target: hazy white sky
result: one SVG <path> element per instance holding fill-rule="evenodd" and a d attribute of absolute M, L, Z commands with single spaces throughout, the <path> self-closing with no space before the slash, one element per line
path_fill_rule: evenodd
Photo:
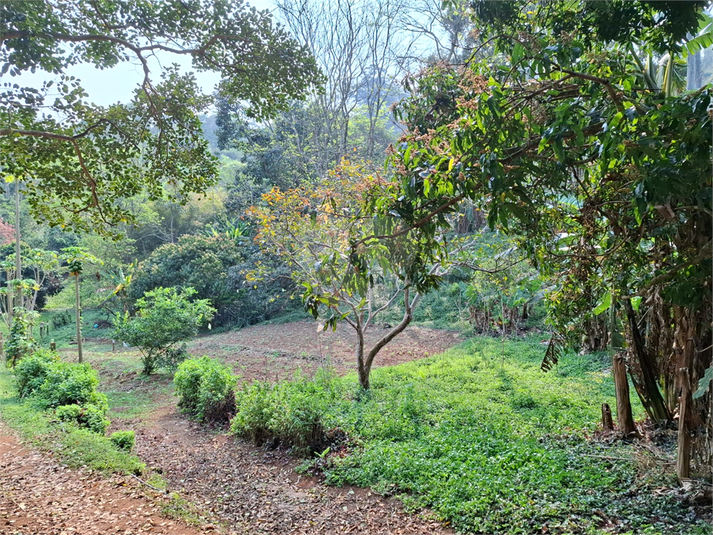
<path fill-rule="evenodd" d="M 67 70 L 66 74 L 74 76 L 82 81 L 82 85 L 88 94 L 88 101 L 104 106 L 118 102 L 126 102 L 131 99 L 134 91 L 143 79 L 143 70 L 139 63 L 123 63 L 111 69 L 100 70 L 86 64 L 75 66 Z M 186 71 L 191 70 L 190 58 L 168 54 L 164 54 L 150 60 L 150 66 L 154 83 L 158 82 L 160 78 L 161 65 L 167 66 L 177 62 Z M 41 87 L 43 82 L 54 77 L 39 71 L 34 74 L 28 72 L 19 77 L 12 78 L 7 74 L 3 75 L 3 82 L 10 81 L 25 86 Z M 211 92 L 220 78 L 216 73 L 196 73 L 197 80 L 205 92 Z M 259 9 L 273 9 L 273 0 L 248 0 L 249 5 L 254 6 Z"/>

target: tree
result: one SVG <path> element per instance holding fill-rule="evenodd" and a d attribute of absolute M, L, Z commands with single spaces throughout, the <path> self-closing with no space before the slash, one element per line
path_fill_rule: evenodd
<path fill-rule="evenodd" d="M 410 3 L 410 8 L 404 15 L 401 24 L 405 32 L 412 34 L 412 39 L 423 56 L 419 61 L 428 63 L 443 62 L 451 64 L 462 63 L 466 61 L 475 47 L 477 33 L 472 19 L 465 10 L 466 3 L 459 0 L 445 3 L 438 0 L 420 0 Z M 423 40 L 431 44 L 424 49 Z"/>
<path fill-rule="evenodd" d="M 76 333 L 78 353 L 78 362 L 83 363 L 83 357 L 81 319 L 80 276 L 84 269 L 85 263 L 97 263 L 98 259 L 92 255 L 83 250 L 79 247 L 69 247 L 63 249 L 62 260 L 67 263 L 67 269 L 70 275 L 74 278 L 75 294 L 75 311 Z"/>
<path fill-rule="evenodd" d="M 344 162 L 328 179 L 311 188 L 297 188 L 286 191 L 274 189 L 264 196 L 267 206 L 253 209 L 252 214 L 258 222 L 259 232 L 257 238 L 266 250 L 279 253 L 293 269 L 292 279 L 304 288 L 302 299 L 306 310 L 320 321 L 320 329 L 335 328 L 342 320 L 354 329 L 357 337 L 356 358 L 360 384 L 368 390 L 371 367 L 379 351 L 405 329 L 413 319 L 413 311 L 422 293 L 435 284 L 441 267 L 436 262 L 427 269 L 421 263 L 417 243 L 408 233 L 385 244 L 372 239 L 362 240 L 375 232 L 393 230 L 396 221 L 390 216 L 372 218 L 364 209 L 364 196 L 367 191 L 384 187 L 383 181 L 376 176 L 365 175 L 361 167 Z M 380 314 L 400 301 L 403 307 L 402 319 L 368 348 L 365 336 Z"/>
<path fill-rule="evenodd" d="M 400 72 L 399 52 L 404 48 L 403 35 L 399 34 L 398 22 L 407 5 L 401 0 L 371 1 L 280 0 L 276 3 L 279 15 L 298 40 L 308 47 L 327 77 L 324 93 L 314 95 L 309 111 L 315 118 L 310 144 L 314 151 L 317 176 L 323 177 L 345 157 L 351 158 L 353 144 L 350 140 L 349 126 L 357 106 L 363 105 L 369 122 L 369 127 L 364 150 L 366 160 L 381 159 L 382 153 L 376 145 L 377 123 L 385 115 L 387 104 L 396 91 L 395 78 Z"/>
<path fill-rule="evenodd" d="M 11 307 L 19 307 L 31 312 L 44 305 L 47 290 L 55 291 L 54 285 L 51 281 L 55 278 L 59 270 L 59 257 L 54 251 L 32 249 L 23 244 L 21 257 L 24 267 L 18 276 L 16 269 L 15 253 L 7 255 L 0 263 L 5 275 L 6 288 L 0 288 L 0 309 L 3 313 L 4 320 L 9 329 L 12 321 Z"/>
<path fill-rule="evenodd" d="M 160 287 L 180 289 L 193 288 L 198 298 L 210 300 L 213 306 L 220 310 L 232 303 L 238 297 L 236 292 L 230 290 L 228 283 L 228 273 L 231 267 L 240 263 L 244 257 L 235 241 L 223 235 L 218 235 L 209 237 L 184 235 L 174 244 L 166 244 L 158 248 L 145 260 L 140 262 L 133 274 L 131 282 L 127 290 L 129 299 L 138 300 L 147 292 Z"/>
<path fill-rule="evenodd" d="M 465 67 L 438 65 L 413 83 L 413 94 L 397 110 L 410 129 L 396 149 L 393 161 L 400 184 L 374 202 L 382 214 L 396 212 L 402 217 L 402 232 L 414 233 L 433 252 L 442 248 L 437 233 L 450 224 L 444 214 L 453 213 L 462 201 L 471 200 L 487 208 L 489 223 L 520 235 L 523 248 L 545 275 L 555 277 L 558 285 L 548 296 L 552 317 L 563 336 L 581 333 L 582 319 L 591 318 L 606 295 L 622 305 L 616 311 L 626 328 L 628 370 L 644 406 L 654 420 L 668 420 L 676 403 L 680 412 L 679 459 L 688 458 L 690 431 L 696 426 L 712 426 L 706 398 L 691 403 L 689 391 L 711 364 L 711 155 L 710 89 L 682 95 L 656 91 L 644 77 L 635 53 L 677 54 L 688 32 L 695 33 L 702 2 L 582 2 L 533 4 L 526 2 L 475 2 L 482 42 L 495 47 L 495 59 L 474 60 Z M 678 475 L 686 477 L 687 469 L 681 466 Z M 711 450 L 699 443 L 699 453 Z"/>
<path fill-rule="evenodd" d="M 114 332 L 117 339 L 138 347 L 142 354 L 143 374 L 150 375 L 158 366 L 174 367 L 186 357 L 185 347 L 177 348 L 177 344 L 191 338 L 197 334 L 199 328 L 210 320 L 215 312 L 206 299 L 192 299 L 197 293 L 191 288 L 177 290 L 173 288 L 157 288 L 148 292 L 136 302 L 137 313 L 133 318 L 127 313 L 117 321 Z"/>
<path fill-rule="evenodd" d="M 211 101 L 201 93 L 192 74 L 180 74 L 176 66 L 164 69 L 160 82 L 153 79 L 148 58 L 157 53 L 190 57 L 196 70 L 221 72 L 221 93 L 248 102 L 247 114 L 263 119 L 286 107 L 287 100 L 303 98 L 311 86 L 321 80 L 313 58 L 280 27 L 274 26 L 267 11 L 260 12 L 237 0 L 170 0 L 165 2 L 110 0 L 71 2 L 64 0 L 32 0 L 0 3 L 0 73 L 15 76 L 28 71 L 43 70 L 59 77 L 38 89 L 5 82 L 0 97 L 0 164 L 2 171 L 23 178 L 26 196 L 35 216 L 55 225 L 101 229 L 111 234 L 111 225 L 133 218 L 119 201 L 143 191 L 153 200 L 166 193 L 172 200 L 183 201 L 189 192 L 203 192 L 215 181 L 216 161 L 210 154 L 197 116 Z M 130 103 L 102 107 L 90 104 L 80 81 L 64 73 L 69 66 L 87 62 L 101 69 L 126 61 L 137 61 L 145 73 Z M 59 96 L 47 99 L 51 87 Z"/>
<path fill-rule="evenodd" d="M 124 205 L 136 215 L 137 224 L 132 225 L 126 229 L 126 234 L 135 241 L 138 249 L 143 257 L 147 256 L 158 247 L 167 243 L 176 243 L 178 238 L 186 234 L 197 234 L 204 230 L 210 223 L 225 213 L 224 200 L 226 194 L 223 188 L 217 186 L 212 188 L 203 195 L 190 194 L 183 203 L 162 199 L 150 201 L 144 196 L 139 196 L 131 199 Z"/>

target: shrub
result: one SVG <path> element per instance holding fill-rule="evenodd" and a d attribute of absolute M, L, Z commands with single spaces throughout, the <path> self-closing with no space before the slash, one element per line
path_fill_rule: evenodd
<path fill-rule="evenodd" d="M 200 326 L 211 319 L 215 311 L 205 299 L 190 300 L 197 293 L 191 288 L 178 291 L 172 288 L 158 288 L 148 292 L 136 302 L 137 314 L 133 318 L 126 315 L 117 321 L 114 332 L 117 339 L 138 347 L 142 354 L 143 374 L 150 375 L 157 367 L 175 364 L 187 355 L 184 348 L 177 348 L 177 344 L 196 335 Z"/>
<path fill-rule="evenodd" d="M 265 321 L 291 311 L 302 310 L 300 300 L 289 297 L 298 291 L 291 277 L 291 267 L 275 255 L 268 254 L 255 245 L 246 245 L 245 249 L 249 253 L 245 261 L 229 269 L 227 273 L 227 287 L 237 298 L 230 304 L 220 309 L 218 316 L 221 321 L 241 327 Z M 270 275 L 260 276 L 264 273 Z"/>
<path fill-rule="evenodd" d="M 106 409 L 102 407 L 90 404 L 86 405 L 81 405 L 71 404 L 69 405 L 62 405 L 56 408 L 55 415 L 60 421 L 70 421 L 93 432 L 103 435 L 111 422 L 106 417 Z"/>
<path fill-rule="evenodd" d="M 271 425 L 277 412 L 274 400 L 274 387 L 266 382 L 256 381 L 243 387 L 236 397 L 236 403 L 239 408 L 231 423 L 231 432 L 235 434 L 251 440 L 257 445 L 261 445 L 270 439 L 275 437 Z"/>
<path fill-rule="evenodd" d="M 108 405 L 106 396 L 95 391 L 99 383 L 96 371 L 87 364 L 77 364 L 58 361 L 51 364 L 47 371 L 44 381 L 34 393 L 37 403 L 43 408 L 55 408 L 59 406 L 75 404 L 80 405 L 94 405 L 106 412 Z"/>
<path fill-rule="evenodd" d="M 64 421 L 74 421 L 78 420 L 82 408 L 78 405 L 71 404 L 73 405 L 63 405 L 58 407 L 55 411 L 55 415 L 59 420 Z"/>
<path fill-rule="evenodd" d="M 131 452 L 135 444 L 135 432 L 131 430 L 124 431 L 117 431 L 113 433 L 109 436 L 109 440 L 121 451 Z"/>
<path fill-rule="evenodd" d="M 22 360 L 15 366 L 14 371 L 16 379 L 16 385 L 19 397 L 26 397 L 34 393 L 44 382 L 48 372 L 52 365 L 59 360 L 58 355 L 51 351 L 42 349 L 36 351 L 30 356 Z"/>
<path fill-rule="evenodd" d="M 339 381 L 328 372 L 320 371 L 314 380 L 308 380 L 298 375 L 295 380 L 281 382 L 273 386 L 266 383 L 256 382 L 246 386 L 237 395 L 238 412 L 232 422 L 231 431 L 235 434 L 249 438 L 259 444 L 271 441 L 275 446 L 280 445 L 291 447 L 298 453 L 322 452 L 329 444 L 330 412 L 343 396 Z"/>
<path fill-rule="evenodd" d="M 179 397 L 179 406 L 183 411 L 204 421 L 221 422 L 227 422 L 235 414 L 236 406 L 234 389 L 237 379 L 228 367 L 213 359 L 205 356 L 201 358 L 186 360 L 179 366 L 174 378 L 175 389 Z"/>
<path fill-rule="evenodd" d="M 29 334 L 29 327 L 37 319 L 38 315 L 36 312 L 29 312 L 20 307 L 15 307 L 8 341 L 5 346 L 6 362 L 9 367 L 13 367 L 17 365 L 20 360 L 32 352 L 36 347 L 34 340 Z"/>

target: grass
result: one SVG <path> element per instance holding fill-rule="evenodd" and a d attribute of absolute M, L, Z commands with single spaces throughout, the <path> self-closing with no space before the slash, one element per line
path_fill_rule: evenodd
<path fill-rule="evenodd" d="M 675 484 L 671 474 L 655 467 L 644 472 L 632 444 L 592 442 L 603 401 L 615 407 L 608 355 L 567 355 L 555 369 L 545 375 L 539 368 L 544 348 L 538 338 L 511 340 L 483 337 L 469 340 L 439 356 L 394 367 L 373 370 L 371 391 L 361 392 L 355 376 L 340 378 L 322 374 L 313 382 L 303 377 L 273 390 L 272 409 L 254 402 L 252 415 L 247 410 L 253 400 L 244 398 L 243 424 L 250 425 L 250 418 L 262 418 L 291 440 L 301 432 L 313 432 L 315 417 L 326 430 L 337 430 L 328 449 L 322 444 L 313 462 L 332 484 L 354 484 L 399 497 L 409 509 L 428 508 L 459 531 L 493 534 L 557 533 L 565 535 L 681 533 L 687 535 L 710 534 L 710 526 L 699 521 L 671 495 L 660 491 Z M 106 438 L 69 426 L 60 427 L 50 416 L 16 397 L 11 372 L 0 369 L 0 416 L 28 442 L 57 452 L 68 466 L 86 465 L 104 472 L 134 473 L 144 468 L 138 459 L 115 449 Z M 152 410 L 156 400 L 172 391 L 168 375 L 154 375 L 150 381 L 137 375 L 141 367 L 137 351 L 106 351 L 110 346 L 89 342 L 86 347 L 86 359 L 100 372 L 101 390 L 108 394 L 111 419 L 133 418 Z M 194 510 L 177 495 L 165 507 L 174 517 L 195 519 Z M 633 395 L 635 416 L 642 417 L 644 413 Z M 262 396 L 264 391 L 254 390 L 252 396 Z M 348 436 L 345 442 L 333 439 Z"/>
<path fill-rule="evenodd" d="M 11 370 L 0 365 L 0 416 L 8 426 L 18 432 L 23 440 L 41 449 L 50 450 L 56 453 L 64 464 L 73 468 L 84 466 L 106 473 L 140 474 L 146 466 L 136 456 L 119 450 L 106 437 L 66 423 L 61 424 L 53 420 L 51 413 L 42 411 L 29 401 L 19 399 L 15 393 L 14 380 Z"/>
<path fill-rule="evenodd" d="M 127 419 L 139 417 L 153 410 L 157 399 L 172 392 L 171 377 L 166 373 L 158 373 L 148 377 L 140 375 L 142 367 L 140 355 L 138 351 L 119 350 L 114 352 L 101 350 L 109 348 L 105 345 L 89 342 L 85 354 L 87 360 L 99 373 L 101 389 L 107 396 L 109 404 L 109 410 L 108 417 L 112 420 L 120 418 Z"/>
<path fill-rule="evenodd" d="M 49 347 L 50 342 L 55 342 L 57 349 L 63 349 L 76 348 L 76 333 L 75 314 L 73 308 L 64 310 L 49 310 L 40 312 L 40 317 L 33 329 L 35 341 L 43 347 Z M 106 312 L 96 309 L 87 309 L 82 312 L 82 334 L 84 340 L 92 341 L 97 339 L 110 338 L 111 328 L 95 328 L 100 322 L 112 319 Z M 8 338 L 9 332 L 4 322 L 0 322 L 0 332 L 6 341 Z M 40 336 L 40 322 L 48 325 L 48 333 Z M 111 341 L 105 344 L 107 348 L 111 348 Z"/>
<path fill-rule="evenodd" d="M 268 424 L 288 438 L 299 428 L 311 432 L 316 411 L 324 429 L 341 429 L 349 438 L 345 444 L 334 443 L 320 453 L 314 463 L 323 469 L 329 484 L 355 484 L 401 498 L 409 509 L 428 507 L 459 531 L 508 535 L 538 533 L 584 534 L 623 533 L 649 534 L 680 533 L 709 533 L 710 526 L 695 521 L 688 510 L 675 499 L 653 490 L 675 484 L 672 476 L 661 471 L 641 473 L 632 444 L 591 441 L 604 401 L 615 407 L 610 376 L 601 371 L 608 363 L 606 356 L 570 356 L 547 375 L 539 370 L 543 349 L 538 339 L 515 341 L 479 337 L 438 356 L 393 367 L 373 370 L 370 391 L 360 392 L 354 376 L 309 382 L 303 379 L 274 389 L 268 397 L 279 409 L 267 410 L 256 389 L 245 395 L 234 429 L 239 433 L 248 429 L 251 417 L 259 419 L 269 415 Z"/>

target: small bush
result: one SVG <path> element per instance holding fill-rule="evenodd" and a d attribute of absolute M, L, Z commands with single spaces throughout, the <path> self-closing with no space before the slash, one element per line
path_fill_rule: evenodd
<path fill-rule="evenodd" d="M 277 413 L 277 408 L 274 402 L 274 387 L 266 382 L 256 381 L 243 387 L 237 396 L 236 403 L 240 406 L 231 423 L 231 432 L 235 434 L 251 440 L 257 445 L 261 445 L 275 436 L 271 425 Z"/>
<path fill-rule="evenodd" d="M 10 367 L 16 366 L 21 359 L 32 353 L 36 346 L 34 339 L 28 333 L 31 324 L 35 322 L 38 316 L 37 312 L 29 312 L 21 307 L 15 307 L 8 340 L 4 347 L 7 365 Z"/>
<path fill-rule="evenodd" d="M 56 426 L 57 416 L 55 411 L 41 411 L 31 396 L 27 401 L 21 399 L 13 393 L 15 380 L 14 374 L 0 366 L 0 414 L 2 421 L 21 435 L 24 440 L 36 445 L 42 449 L 54 452 L 63 463 L 72 468 L 83 466 L 102 472 L 107 475 L 114 473 L 133 474 L 140 475 L 146 467 L 135 455 L 117 449 L 107 436 L 76 425 L 66 425 L 60 433 Z"/>
<path fill-rule="evenodd" d="M 180 364 L 174 378 L 174 385 L 179 398 L 179 406 L 185 412 L 203 421 L 220 422 L 227 422 L 235 414 L 236 406 L 234 389 L 237 379 L 228 367 L 213 359 L 205 356 L 200 358 L 187 360 Z"/>
<path fill-rule="evenodd" d="M 173 288 L 157 288 L 146 293 L 136 303 L 137 314 L 132 318 L 127 314 L 118 318 L 115 323 L 114 336 L 118 339 L 138 348 L 142 352 L 143 374 L 149 375 L 162 366 L 173 366 L 186 357 L 185 345 L 179 346 L 178 344 L 195 336 L 200 326 L 206 323 L 213 317 L 215 310 L 207 299 L 193 299 L 196 293 L 192 287 L 178 291 Z"/>
<path fill-rule="evenodd" d="M 62 405 L 56 408 L 55 415 L 59 420 L 73 422 L 80 426 L 88 429 L 93 432 L 103 435 L 111 422 L 106 417 L 106 409 L 93 405 L 81 405 L 71 404 L 69 405 Z"/>
<path fill-rule="evenodd" d="M 54 363 L 58 362 L 59 358 L 57 354 L 48 350 L 42 349 L 34 352 L 31 356 L 21 360 L 14 368 L 14 372 L 16 379 L 16 385 L 19 397 L 24 398 L 34 393 L 45 381 L 48 371 Z"/>
<path fill-rule="evenodd" d="M 106 396 L 96 391 L 99 381 L 96 371 L 88 364 L 77 364 L 58 361 L 49 366 L 43 383 L 34 393 L 37 403 L 43 408 L 55 408 L 62 405 L 94 405 L 101 409 L 106 411 L 108 404 Z"/>
<path fill-rule="evenodd" d="M 231 432 L 249 438 L 259 444 L 271 441 L 275 446 L 280 445 L 291 447 L 298 453 L 322 452 L 330 443 L 328 435 L 330 411 L 343 396 L 338 381 L 327 372 L 321 371 L 313 382 L 299 376 L 293 381 L 285 381 L 273 386 L 266 383 L 254 382 L 238 393 L 237 399 L 238 411 L 232 422 Z"/>
<path fill-rule="evenodd" d="M 55 330 L 60 328 L 71 324 L 73 320 L 72 315 L 66 311 L 53 314 L 50 319 L 51 329 Z"/>
<path fill-rule="evenodd" d="M 109 436 L 109 440 L 121 451 L 131 452 L 135 444 L 135 432 L 131 430 L 124 431 L 117 431 L 113 433 Z"/>
<path fill-rule="evenodd" d="M 55 415 L 59 420 L 64 421 L 74 421 L 78 420 L 80 414 L 82 409 L 79 405 L 73 405 L 63 405 L 58 407 L 55 411 Z"/>

